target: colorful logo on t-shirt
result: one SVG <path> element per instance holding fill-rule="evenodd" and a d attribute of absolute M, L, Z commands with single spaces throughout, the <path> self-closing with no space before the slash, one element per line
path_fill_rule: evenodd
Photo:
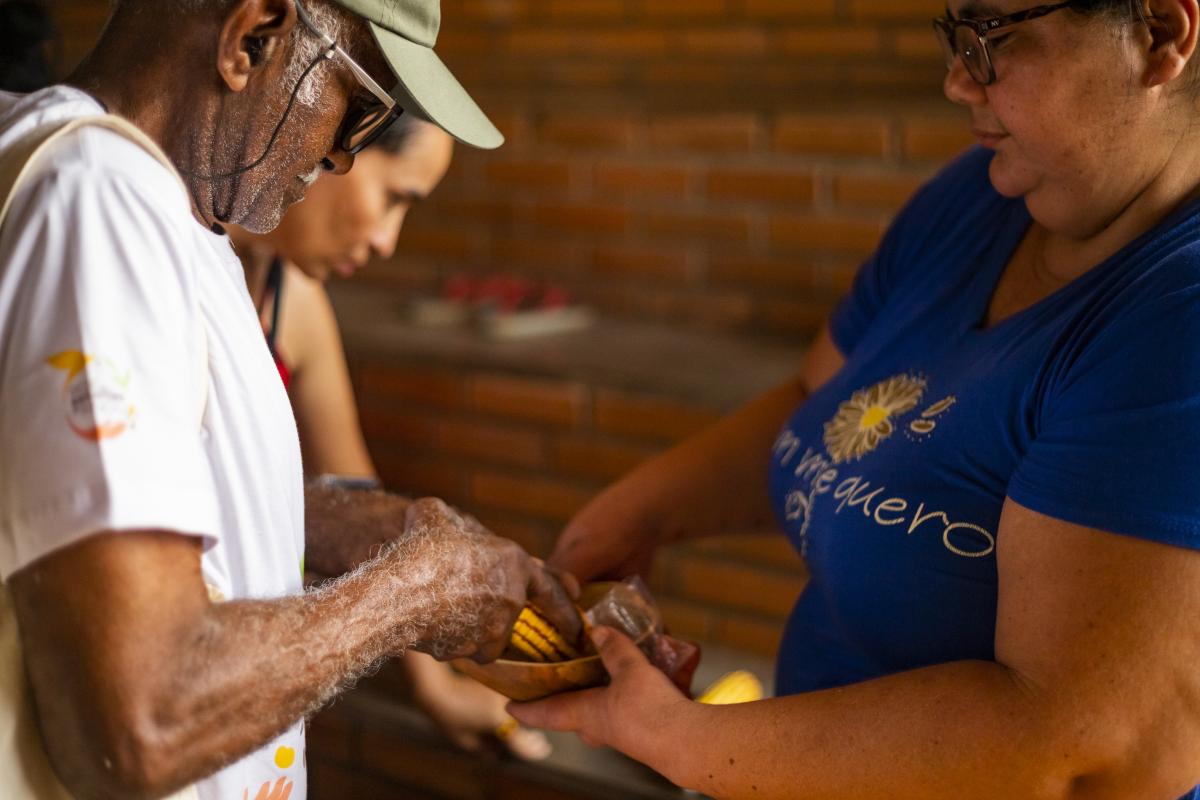
<path fill-rule="evenodd" d="M 285 776 L 280 778 L 273 784 L 269 781 L 263 783 L 252 800 L 289 800 L 294 784 L 294 782 Z M 243 800 L 251 800 L 249 793 L 250 789 L 244 790 Z"/>
<path fill-rule="evenodd" d="M 880 443 L 892 435 L 896 427 L 894 419 L 907 413 L 919 403 L 927 386 L 924 378 L 908 375 L 900 375 L 888 379 L 853 394 L 851 399 L 841 404 L 834 418 L 824 425 L 824 443 L 833 463 L 838 464 L 856 460 L 877 448 Z"/>
<path fill-rule="evenodd" d="M 135 425 L 136 409 L 128 396 L 132 373 L 121 370 L 109 359 L 76 351 L 63 351 L 47 358 L 46 363 L 56 369 L 66 373 L 62 391 L 67 424 L 76 435 L 88 441 L 100 441 L 117 438 Z"/>
<path fill-rule="evenodd" d="M 855 392 L 849 400 L 840 404 L 833 418 L 824 425 L 822 442 L 807 446 L 791 428 L 785 428 L 772 448 L 779 467 L 790 469 L 796 482 L 784 499 L 784 517 L 794 525 L 802 556 L 807 554 L 809 527 L 818 503 L 831 502 L 834 516 L 860 511 L 865 519 L 882 528 L 899 530 L 910 536 L 938 529 L 944 548 L 959 557 L 984 558 L 995 552 L 995 535 L 989 530 L 973 523 L 953 519 L 948 513 L 930 505 L 921 498 L 899 495 L 863 468 L 849 465 L 876 450 L 898 430 L 904 430 L 909 439 L 920 443 L 932 435 L 941 419 L 958 401 L 952 394 L 929 405 L 906 424 L 905 420 L 919 405 L 929 385 L 925 377 L 904 373 Z"/>

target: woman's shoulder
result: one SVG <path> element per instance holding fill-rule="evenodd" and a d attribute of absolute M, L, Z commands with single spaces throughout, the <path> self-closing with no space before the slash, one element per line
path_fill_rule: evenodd
<path fill-rule="evenodd" d="M 323 351 L 329 340 L 339 341 L 336 319 L 333 315 L 330 300 L 322 282 L 308 276 L 292 263 L 285 263 L 280 314 L 279 350 L 286 355 L 290 367 L 296 372 L 302 371 L 315 355 Z"/>

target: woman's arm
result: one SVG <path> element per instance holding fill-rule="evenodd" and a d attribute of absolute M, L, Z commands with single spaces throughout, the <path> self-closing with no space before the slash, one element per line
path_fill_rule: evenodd
<path fill-rule="evenodd" d="M 1200 553 L 1087 528 L 1046 517 L 1009 501 L 1002 516 L 997 551 L 1000 586 L 994 662 L 954 662 L 841 688 L 739 706 L 705 707 L 684 699 L 623 639 L 603 647 L 614 679 L 610 687 L 512 708 L 526 724 L 580 731 L 590 742 L 615 746 L 683 785 L 722 798 L 763 798 L 959 800 L 1009 798 L 1028 800 L 1175 800 L 1200 781 L 1200 641 L 1195 622 L 1200 614 Z"/>
<path fill-rule="evenodd" d="M 770 525 L 773 516 L 767 489 L 770 450 L 785 421 L 807 397 L 839 371 L 844 361 L 826 326 L 806 355 L 800 375 L 747 404 L 719 423 L 644 464 L 602 492 L 570 522 L 558 542 L 549 562 L 586 582 L 598 577 L 622 577 L 647 570 L 655 548 L 660 544 L 692 537 L 761 529 Z"/>
<path fill-rule="evenodd" d="M 292 385 L 289 393 L 300 435 L 306 473 L 311 476 L 326 474 L 374 478 L 376 472 L 361 431 L 352 385 L 336 318 L 325 289 L 321 284 L 288 265 L 279 333 L 280 349 L 292 368 Z"/>

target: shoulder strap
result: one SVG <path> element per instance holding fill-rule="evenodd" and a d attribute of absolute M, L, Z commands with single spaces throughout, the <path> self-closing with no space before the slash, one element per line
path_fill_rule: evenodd
<path fill-rule="evenodd" d="M 117 115 L 108 114 L 75 118 L 66 121 L 50 123 L 34 130 L 5 150 L 0 157 L 0 226 L 3 223 L 17 190 L 41 154 L 52 144 L 63 137 L 81 128 L 89 126 L 105 128 L 122 135 L 140 146 L 167 168 L 179 183 L 182 190 L 187 191 L 177 170 L 169 158 L 154 141 L 129 121 Z"/>
<path fill-rule="evenodd" d="M 178 171 L 166 153 L 146 134 L 125 118 L 110 114 L 76 118 L 47 124 L 32 131 L 0 154 L 0 227 L 2 227 L 18 189 L 31 172 L 33 166 L 51 145 L 67 135 L 84 127 L 99 127 L 118 133 L 138 145 L 168 169 L 179 185 L 181 191 L 187 194 L 187 189 Z M 198 425 L 202 423 L 207 404 L 208 384 L 208 350 L 207 333 L 201 322 L 198 333 L 200 349 L 198 364 L 198 376 L 201 393 L 198 399 Z"/>

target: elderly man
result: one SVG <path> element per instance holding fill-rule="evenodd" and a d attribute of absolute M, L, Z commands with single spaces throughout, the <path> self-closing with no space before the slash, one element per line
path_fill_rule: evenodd
<path fill-rule="evenodd" d="M 495 658 L 519 609 L 531 599 L 567 627 L 579 624 L 560 584 L 534 559 L 433 499 L 409 503 L 381 493 L 304 488 L 295 426 L 223 225 L 268 231 L 322 171 L 347 172 L 356 154 L 403 111 L 429 119 L 468 144 L 495 148 L 503 139 L 433 53 L 439 20 L 438 0 L 118 0 L 99 45 L 67 83 L 28 96 L 0 95 L 0 175 L 11 168 L 17 146 L 48 127 L 109 112 L 131 121 L 148 139 L 85 126 L 54 142 L 17 189 L 0 235 L 0 578 L 0 641 L 16 654 L 15 617 L 24 659 L 0 664 L 0 796 L 13 780 L 40 797 L 150 797 L 185 790 L 206 800 L 305 796 L 303 719 L 383 658 L 414 648 L 441 657 Z M 301 584 L 306 557 L 309 569 L 346 577 L 305 595 Z M 4 691 L 14 686 L 34 703 L 4 703 Z"/>

